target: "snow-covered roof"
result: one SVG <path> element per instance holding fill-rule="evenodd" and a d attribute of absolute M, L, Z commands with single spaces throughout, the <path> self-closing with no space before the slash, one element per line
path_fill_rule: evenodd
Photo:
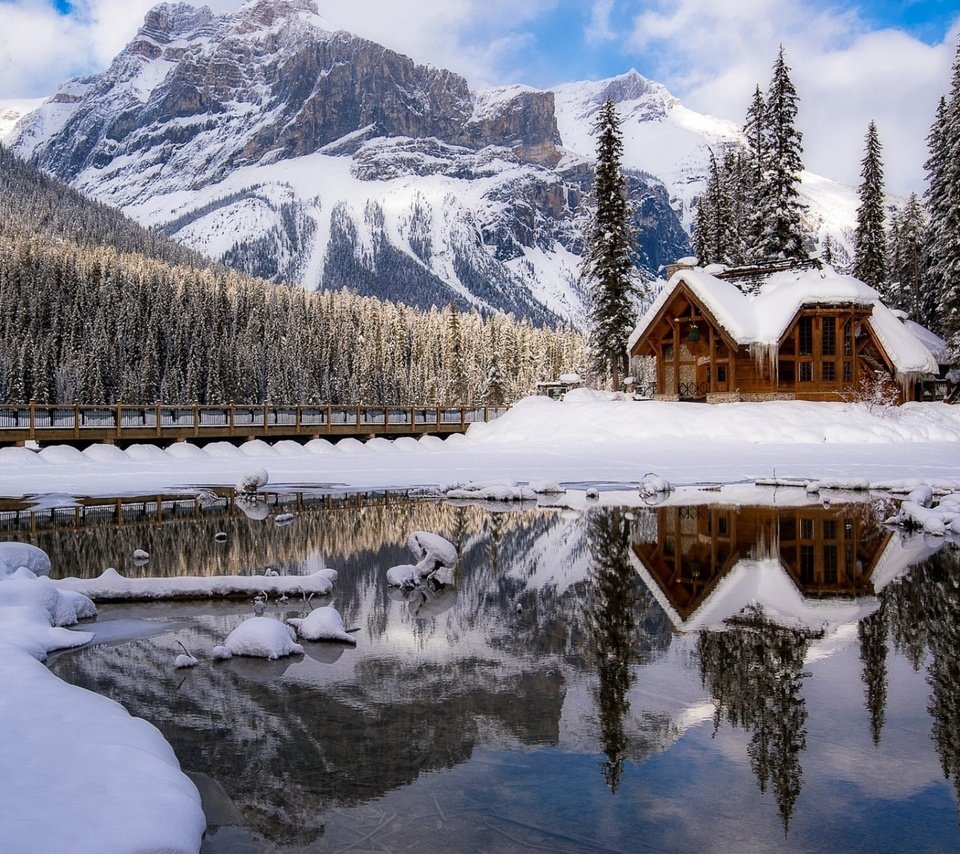
<path fill-rule="evenodd" d="M 682 269 L 673 275 L 641 318 L 628 341 L 628 351 L 643 336 L 681 286 L 685 285 L 728 335 L 739 345 L 776 346 L 801 308 L 816 305 L 856 305 L 873 308 L 868 321 L 899 375 L 938 373 L 937 361 L 913 331 L 882 303 L 876 290 L 854 277 L 840 274 L 827 265 L 819 269 L 788 270 L 770 275 L 756 294 L 747 294 L 731 281 L 712 275 L 702 268 Z"/>

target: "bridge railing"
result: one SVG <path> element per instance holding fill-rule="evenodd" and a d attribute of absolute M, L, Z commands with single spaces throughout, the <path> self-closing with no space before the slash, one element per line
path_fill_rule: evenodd
<path fill-rule="evenodd" d="M 316 404 L 300 405 L 249 404 L 206 405 L 125 404 L 107 405 L 46 405 L 32 403 L 0 405 L 0 439 L 89 438 L 93 437 L 130 438 L 201 436 L 268 435 L 272 432 L 302 435 L 340 432 L 352 429 L 362 433 L 393 432 L 408 426 L 412 432 L 448 431 L 467 428 L 468 424 L 492 420 L 507 411 L 507 407 L 470 406 L 462 407 L 417 405 L 409 406 L 390 405 L 384 406 Z"/>

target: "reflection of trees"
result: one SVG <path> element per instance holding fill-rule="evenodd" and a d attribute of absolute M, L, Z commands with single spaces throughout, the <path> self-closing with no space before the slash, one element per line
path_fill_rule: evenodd
<path fill-rule="evenodd" d="M 350 558 L 377 552 L 388 542 L 404 548 L 408 535 L 416 529 L 440 533 L 457 543 L 480 531 L 488 514 L 476 507 L 453 508 L 446 504 L 391 495 L 333 497 L 325 496 L 286 495 L 269 497 L 271 514 L 294 512 L 297 516 L 291 524 L 278 528 L 271 519 L 251 520 L 231 504 L 228 496 L 203 506 L 193 499 L 165 502 L 161 522 L 156 522 L 156 502 L 152 499 L 121 505 L 109 504 L 85 510 L 84 524 L 74 527 L 74 507 L 42 513 L 36 531 L 16 530 L 17 538 L 29 541 L 55 556 L 54 574 L 94 577 L 112 565 L 128 576 L 160 576 L 242 574 L 272 567 L 282 571 L 298 571 L 306 558 L 315 556 Z M 149 552 L 152 558 L 147 565 L 133 566 L 131 553 L 139 547 Z M 507 528 L 516 525 L 520 514 L 511 514 L 502 524 Z M 214 540 L 220 530 L 228 535 L 224 543 Z"/>
<path fill-rule="evenodd" d="M 702 682 L 716 703 L 715 727 L 724 716 L 732 726 L 742 728 L 751 735 L 748 750 L 751 766 L 762 792 L 772 787 L 784 826 L 788 830 L 795 803 L 802 786 L 801 752 L 805 749 L 807 709 L 801 691 L 802 679 L 808 675 L 802 668 L 810 636 L 807 632 L 784 628 L 769 622 L 758 613 L 730 622 L 724 631 L 703 631 L 697 639 Z"/>
<path fill-rule="evenodd" d="M 960 799 L 960 551 L 952 547 L 942 549 L 924 563 L 913 568 L 910 574 L 887 586 L 881 595 L 890 616 L 890 626 L 895 644 L 907 654 L 917 668 L 924 661 L 925 651 L 929 653 L 928 676 L 931 692 L 928 710 L 933 719 L 932 734 L 946 779 L 951 780 Z"/>
<path fill-rule="evenodd" d="M 630 559 L 631 525 L 622 509 L 615 508 L 608 510 L 596 510 L 587 518 L 591 557 L 592 598 L 588 618 L 592 650 L 596 660 L 598 683 L 596 697 L 603 750 L 606 758 L 602 765 L 603 778 L 614 793 L 618 788 L 628 747 L 624 724 L 630 705 L 626 696 L 634 680 L 631 667 L 641 655 L 663 645 L 668 632 L 666 616 L 634 571 Z"/>
<path fill-rule="evenodd" d="M 874 745 L 879 745 L 881 733 L 885 720 L 887 693 L 887 668 L 886 664 L 887 650 L 887 623 L 885 607 L 882 603 L 878 610 L 859 622 L 858 631 L 860 646 L 860 655 L 863 666 L 862 677 L 865 687 L 865 696 L 867 709 L 870 716 L 871 735 Z"/>

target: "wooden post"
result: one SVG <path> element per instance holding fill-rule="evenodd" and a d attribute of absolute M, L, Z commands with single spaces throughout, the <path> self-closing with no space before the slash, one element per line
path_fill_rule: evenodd
<path fill-rule="evenodd" d="M 358 403 L 355 410 L 356 414 L 356 427 L 359 428 L 361 424 L 361 408 Z"/>
<path fill-rule="evenodd" d="M 460 409 L 461 418 L 460 421 L 461 431 L 464 432 L 466 431 L 465 407 L 461 406 Z"/>
<path fill-rule="evenodd" d="M 32 398 L 28 403 L 29 413 L 29 437 L 31 440 L 35 440 L 35 430 L 36 408 L 35 402 Z"/>
<path fill-rule="evenodd" d="M 331 433 L 332 411 L 332 404 L 328 403 L 326 409 L 326 432 L 327 434 Z"/>
<path fill-rule="evenodd" d="M 437 404 L 436 409 L 436 428 L 439 433 L 441 422 L 441 408 L 439 404 Z"/>
<path fill-rule="evenodd" d="M 232 437 L 235 433 L 235 404 L 231 401 L 228 405 L 228 412 L 229 434 Z"/>
<path fill-rule="evenodd" d="M 268 403 L 264 400 L 262 412 L 263 424 L 263 430 L 264 434 L 268 434 Z"/>
<path fill-rule="evenodd" d="M 301 432 L 302 414 L 301 407 L 299 404 L 295 406 L 295 431 L 298 436 Z"/>
<path fill-rule="evenodd" d="M 200 421 L 199 402 L 194 400 L 193 409 L 193 425 L 194 429 L 193 433 L 194 437 L 199 436 L 199 427 Z"/>
<path fill-rule="evenodd" d="M 75 398 L 73 402 L 73 408 L 74 428 L 73 432 L 74 438 L 79 438 L 80 434 L 80 411 L 78 402 Z"/>
<path fill-rule="evenodd" d="M 485 424 L 489 421 L 488 412 L 488 406 L 484 404 L 483 411 L 483 420 Z"/>
<path fill-rule="evenodd" d="M 115 409 L 115 434 L 117 439 L 121 438 L 122 434 L 122 403 L 117 403 Z"/>
<path fill-rule="evenodd" d="M 416 427 L 416 422 L 415 407 L 411 407 L 409 414 L 409 421 L 411 428 L 411 432 L 414 432 Z"/>
<path fill-rule="evenodd" d="M 161 418 L 162 420 L 161 404 L 159 400 L 155 401 L 155 417 L 156 421 L 155 430 L 157 438 L 162 436 L 162 425 Z"/>

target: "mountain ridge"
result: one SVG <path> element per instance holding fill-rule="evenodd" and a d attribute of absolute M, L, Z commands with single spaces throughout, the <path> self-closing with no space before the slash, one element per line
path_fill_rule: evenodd
<path fill-rule="evenodd" d="M 736 142 L 736 126 L 688 111 L 663 86 L 632 71 L 611 79 L 538 90 L 528 86 L 474 87 L 454 72 L 422 64 L 368 40 L 334 29 L 309 0 L 252 0 L 235 13 L 218 14 L 177 2 L 152 8 L 139 32 L 103 74 L 66 82 L 51 99 L 16 124 L 14 150 L 91 196 L 107 202 L 204 254 L 255 275 L 321 289 L 341 286 L 426 307 L 456 300 L 485 310 L 502 309 L 541 323 L 584 322 L 586 294 L 578 273 L 592 177 L 591 110 L 608 95 L 624 106 L 625 156 L 641 274 L 651 278 L 665 264 L 688 252 L 692 203 L 705 175 L 708 145 Z"/>

